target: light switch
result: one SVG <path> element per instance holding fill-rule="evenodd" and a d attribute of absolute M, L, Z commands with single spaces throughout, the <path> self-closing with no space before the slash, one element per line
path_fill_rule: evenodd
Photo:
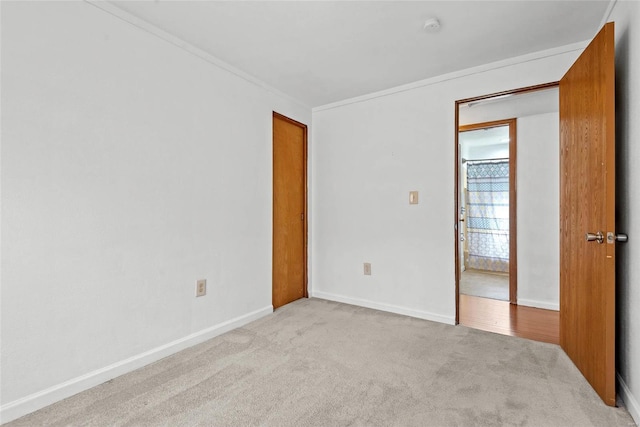
<path fill-rule="evenodd" d="M 412 204 L 418 204 L 418 191 L 411 191 L 409 197 L 409 203 Z"/>
<path fill-rule="evenodd" d="M 371 263 L 364 263 L 364 275 L 371 275 Z"/>
<path fill-rule="evenodd" d="M 206 279 L 201 279 L 196 281 L 196 297 L 200 297 L 206 295 Z"/>

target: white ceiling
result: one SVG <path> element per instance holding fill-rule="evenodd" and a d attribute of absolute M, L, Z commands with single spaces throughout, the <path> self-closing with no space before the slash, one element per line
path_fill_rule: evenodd
<path fill-rule="evenodd" d="M 314 107 L 362 95 L 427 78 L 495 61 L 590 39 L 595 35 L 607 9 L 608 1 L 394 1 L 184 1 L 150 0 L 146 1 L 115 1 L 111 3 L 270 85 L 309 106 Z M 423 31 L 424 20 L 435 16 L 441 20 L 441 31 L 433 35 Z"/>

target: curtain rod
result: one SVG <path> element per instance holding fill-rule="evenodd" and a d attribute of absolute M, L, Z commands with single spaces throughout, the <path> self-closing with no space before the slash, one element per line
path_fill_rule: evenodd
<path fill-rule="evenodd" d="M 501 158 L 494 158 L 482 159 L 478 159 L 468 160 L 463 158 L 462 161 L 463 164 L 469 162 L 481 162 L 494 161 L 498 161 L 509 160 L 509 157 L 505 157 Z"/>

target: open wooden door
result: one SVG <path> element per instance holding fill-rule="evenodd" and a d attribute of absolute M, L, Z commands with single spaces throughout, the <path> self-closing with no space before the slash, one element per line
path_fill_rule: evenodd
<path fill-rule="evenodd" d="M 607 405 L 614 406 L 616 401 L 615 378 L 615 138 L 614 84 L 614 23 L 607 23 L 560 81 L 560 252 L 560 345 Z"/>

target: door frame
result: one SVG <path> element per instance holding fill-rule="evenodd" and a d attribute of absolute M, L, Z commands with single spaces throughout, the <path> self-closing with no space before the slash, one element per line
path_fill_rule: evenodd
<path fill-rule="evenodd" d="M 494 121 L 458 126 L 458 133 L 476 130 L 505 126 L 509 126 L 509 230 L 509 302 L 512 304 L 517 304 L 517 203 L 516 188 L 517 146 L 517 118 L 510 118 Z M 460 175 L 455 185 L 460 186 Z M 458 258 L 457 262 L 461 262 Z"/>
<path fill-rule="evenodd" d="M 304 193 L 303 216 L 303 234 L 304 244 L 303 251 L 304 255 L 303 260 L 304 277 L 303 292 L 303 297 L 308 299 L 308 171 L 308 127 L 303 123 L 297 121 L 275 111 L 272 111 L 272 134 L 273 136 L 273 120 L 279 119 L 287 122 L 301 128 L 303 132 L 303 173 Z M 271 157 L 272 175 L 272 307 L 274 303 L 274 284 L 273 280 L 274 268 L 274 264 L 273 255 L 275 251 L 274 244 L 274 238 L 275 228 L 274 224 L 275 218 L 274 212 L 275 206 L 275 193 L 273 175 L 273 163 L 274 141 L 272 136 L 271 145 L 272 159 Z"/>
<path fill-rule="evenodd" d="M 459 250 L 459 212 L 460 208 L 459 204 L 459 177 L 460 169 L 459 134 L 461 126 L 459 124 L 459 109 L 462 104 L 481 101 L 496 98 L 538 91 L 553 88 L 559 86 L 559 81 L 557 81 L 484 95 L 462 99 L 455 101 L 454 120 L 454 208 L 454 228 L 453 232 L 454 244 L 455 288 L 455 324 L 459 324 L 459 287 L 461 271 L 460 267 Z M 512 180 L 510 176 L 510 263 L 512 254 L 517 263 L 516 253 L 517 243 L 515 236 L 517 231 L 515 224 L 512 224 L 512 219 L 515 220 L 516 198 L 516 178 L 514 172 Z M 510 300 L 511 304 L 517 304 L 517 265 L 512 274 L 512 269 L 510 264 Z M 513 158 L 512 155 L 512 145 L 510 142 L 510 175 L 512 172 L 511 167 L 515 167 L 516 160 L 515 145 L 513 143 Z M 498 121 L 503 123 L 509 119 Z M 516 288 L 512 294 L 512 286 Z M 510 138 L 514 143 L 516 138 Z M 513 130 L 515 133 L 515 125 Z"/>

